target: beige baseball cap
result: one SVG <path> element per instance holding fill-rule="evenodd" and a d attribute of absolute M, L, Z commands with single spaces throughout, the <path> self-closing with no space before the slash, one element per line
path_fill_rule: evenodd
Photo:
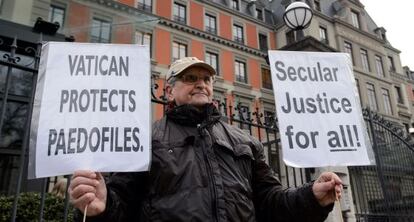
<path fill-rule="evenodd" d="M 206 69 L 210 72 L 212 76 L 216 74 L 216 72 L 214 68 L 208 64 L 201 60 L 195 57 L 184 57 L 184 58 L 177 60 L 171 64 L 166 76 L 167 81 L 169 81 L 171 77 L 175 77 L 177 76 L 187 68 L 197 66 L 202 67 Z"/>

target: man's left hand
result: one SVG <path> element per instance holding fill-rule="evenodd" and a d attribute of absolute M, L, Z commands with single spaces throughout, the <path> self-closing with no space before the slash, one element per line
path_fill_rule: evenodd
<path fill-rule="evenodd" d="M 325 172 L 320 175 L 320 176 L 314 183 L 312 189 L 313 193 L 320 205 L 324 207 L 335 202 L 336 199 L 340 199 L 341 197 L 342 186 L 342 182 L 338 176 L 335 173 L 331 172 Z"/>

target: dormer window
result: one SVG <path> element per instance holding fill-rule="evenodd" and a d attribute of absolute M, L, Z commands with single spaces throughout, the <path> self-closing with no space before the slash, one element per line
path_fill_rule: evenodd
<path fill-rule="evenodd" d="M 239 0 L 232 0 L 231 4 L 233 9 L 238 11 L 240 9 L 239 4 Z"/>
<path fill-rule="evenodd" d="M 320 12 L 321 10 L 320 0 L 314 0 L 314 9 Z"/>
<path fill-rule="evenodd" d="M 263 14 L 262 9 L 256 9 L 256 13 L 257 19 L 264 21 L 263 20 Z"/>
<path fill-rule="evenodd" d="M 351 18 L 352 24 L 355 28 L 359 29 L 360 27 L 360 22 L 359 13 L 353 10 L 351 10 Z"/>
<path fill-rule="evenodd" d="M 377 34 L 378 38 L 379 38 L 385 41 L 387 40 L 386 35 L 386 31 L 383 27 L 379 27 L 375 29 L 375 33 Z"/>
<path fill-rule="evenodd" d="M 381 38 L 384 40 L 387 40 L 386 35 L 383 31 L 381 34 Z"/>

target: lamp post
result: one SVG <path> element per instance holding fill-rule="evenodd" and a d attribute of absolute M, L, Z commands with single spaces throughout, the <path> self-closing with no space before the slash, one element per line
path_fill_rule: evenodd
<path fill-rule="evenodd" d="M 296 40 L 301 40 L 304 36 L 303 29 L 307 28 L 310 25 L 313 15 L 312 9 L 305 3 L 303 2 L 293 2 L 287 7 L 283 16 L 284 23 L 291 29 L 296 31 L 297 35 Z"/>

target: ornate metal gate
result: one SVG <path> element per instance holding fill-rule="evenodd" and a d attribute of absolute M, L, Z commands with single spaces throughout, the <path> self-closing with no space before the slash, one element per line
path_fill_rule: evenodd
<path fill-rule="evenodd" d="M 353 167 L 349 167 L 350 176 L 351 176 L 352 189 L 357 221 L 372 222 L 410 222 L 414 221 L 414 153 L 413 144 L 409 136 L 406 134 L 404 129 L 396 127 L 390 122 L 386 120 L 377 114 L 368 110 L 364 110 L 364 117 L 373 148 L 376 165 L 371 166 Z"/>

